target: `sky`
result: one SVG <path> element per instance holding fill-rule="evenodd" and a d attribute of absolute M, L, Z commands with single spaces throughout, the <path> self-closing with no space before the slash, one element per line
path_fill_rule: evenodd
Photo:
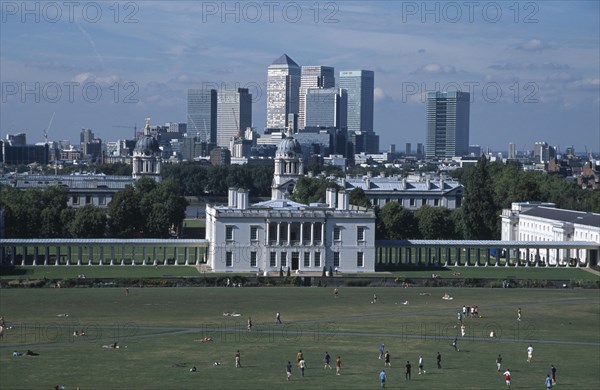
<path fill-rule="evenodd" d="M 45 129 L 49 140 L 68 140 L 78 145 L 81 128 L 89 128 L 105 142 L 133 137 L 133 126 L 141 127 L 149 116 L 152 125 L 168 122 L 186 122 L 186 94 L 188 88 L 247 87 L 253 95 L 253 125 L 260 134 L 265 129 L 267 67 L 284 52 L 300 65 L 325 65 L 335 67 L 336 79 L 341 70 L 369 69 L 375 71 L 375 130 L 380 136 L 380 150 L 387 150 L 392 143 L 401 151 L 406 143 L 425 142 L 425 95 L 427 91 L 461 90 L 471 93 L 470 143 L 506 152 L 509 142 L 515 143 L 518 151 L 531 150 L 535 141 L 545 141 L 563 150 L 573 145 L 577 152 L 600 150 L 600 2 L 596 1 L 262 1 L 237 2 L 207 1 L 104 1 L 90 2 L 0 0 L 0 136 L 25 132 L 28 143 L 43 142 Z"/>

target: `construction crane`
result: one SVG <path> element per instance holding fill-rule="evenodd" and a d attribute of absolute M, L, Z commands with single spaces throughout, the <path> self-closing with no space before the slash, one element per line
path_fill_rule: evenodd
<path fill-rule="evenodd" d="M 50 128 L 52 124 L 55 114 L 55 112 L 54 111 L 48 125 L 44 131 L 45 144 L 48 144 L 48 131 Z"/>
<path fill-rule="evenodd" d="M 113 125 L 113 127 L 118 128 L 127 128 L 132 129 L 132 127 L 134 131 L 134 135 L 133 139 L 136 139 L 137 137 L 137 125 L 135 122 L 134 126 L 115 125 Z"/>

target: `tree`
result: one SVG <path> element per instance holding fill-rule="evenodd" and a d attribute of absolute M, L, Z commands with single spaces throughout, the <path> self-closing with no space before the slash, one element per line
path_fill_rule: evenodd
<path fill-rule="evenodd" d="M 391 239 L 395 240 L 400 239 L 419 238 L 419 233 L 418 222 L 414 215 L 411 211 L 405 209 L 397 202 L 387 202 L 381 209 L 376 211 L 376 221 L 377 225 L 376 234 L 378 239 Z"/>
<path fill-rule="evenodd" d="M 77 210 L 74 217 L 68 225 L 69 232 L 72 237 L 81 238 L 100 238 L 104 236 L 106 232 L 107 217 L 104 211 L 97 207 L 91 205 L 87 205 Z"/>
<path fill-rule="evenodd" d="M 450 239 L 455 237 L 453 222 L 450 216 L 450 212 L 447 208 L 433 207 L 424 204 L 415 214 L 416 219 L 417 217 L 420 235 L 424 239 Z"/>
<path fill-rule="evenodd" d="M 140 199 L 133 186 L 127 186 L 125 189 L 116 193 L 108 207 L 109 223 L 111 234 L 115 237 L 132 237 L 141 234 L 145 220 L 140 208 Z"/>
<path fill-rule="evenodd" d="M 370 208 L 371 204 L 366 195 L 363 189 L 359 187 L 357 187 L 352 190 L 349 195 L 349 203 L 352 205 L 360 206 L 361 207 Z"/>
<path fill-rule="evenodd" d="M 322 177 L 314 178 L 302 177 L 297 181 L 293 192 L 290 198 L 295 201 L 300 203 L 307 204 L 326 200 L 325 199 L 327 188 L 337 188 L 338 186 L 334 183 L 321 176 Z"/>
<path fill-rule="evenodd" d="M 481 156 L 474 168 L 466 178 L 465 187 L 464 215 L 465 239 L 493 239 L 498 238 L 499 232 L 499 219 L 500 209 L 495 203 L 492 183 L 488 169 L 488 163 L 485 156 Z"/>

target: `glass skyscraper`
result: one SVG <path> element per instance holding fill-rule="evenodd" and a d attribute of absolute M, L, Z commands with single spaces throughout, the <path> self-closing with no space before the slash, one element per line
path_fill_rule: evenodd
<path fill-rule="evenodd" d="M 289 57 L 284 54 L 272 63 L 268 68 L 267 93 L 267 129 L 275 130 L 288 128 L 289 114 L 298 115 L 299 109 L 299 94 L 301 71 L 300 67 Z"/>
<path fill-rule="evenodd" d="M 335 83 L 334 68 L 327 66 L 301 66 L 301 79 L 299 95 L 299 108 L 298 125 L 302 130 L 305 126 L 305 107 L 306 93 L 309 88 L 335 88 Z"/>
<path fill-rule="evenodd" d="M 212 143 L 216 142 L 217 116 L 217 92 L 213 89 L 188 89 L 187 102 L 187 138 L 196 138 L 198 142 Z"/>
<path fill-rule="evenodd" d="M 349 133 L 360 132 L 373 133 L 374 103 L 374 72 L 367 70 L 358 70 L 356 71 L 341 71 L 339 77 L 339 87 L 347 90 L 347 127 Z"/>
<path fill-rule="evenodd" d="M 327 128 L 332 129 L 342 129 L 346 127 L 347 92 L 343 89 L 329 88 L 309 88 L 306 94 L 305 109 L 305 129 Z"/>
<path fill-rule="evenodd" d="M 427 98 L 426 109 L 427 129 L 425 149 L 425 154 L 427 158 L 439 157 L 440 158 L 450 158 L 458 156 L 464 156 L 468 154 L 469 138 L 470 94 L 466 92 L 452 91 L 446 92 L 427 92 Z"/>
<path fill-rule="evenodd" d="M 247 88 L 238 88 L 236 89 L 219 89 L 217 92 L 217 132 L 216 140 L 217 146 L 229 149 L 231 138 L 236 136 L 240 132 L 243 134 L 247 127 L 252 127 L 252 97 Z"/>

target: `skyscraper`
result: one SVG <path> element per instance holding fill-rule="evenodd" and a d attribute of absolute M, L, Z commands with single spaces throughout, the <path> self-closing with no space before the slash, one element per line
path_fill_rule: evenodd
<path fill-rule="evenodd" d="M 309 88 L 335 88 L 335 83 L 334 68 L 327 66 L 301 66 L 301 79 L 299 95 L 299 108 L 298 125 L 302 130 L 305 126 L 305 107 L 306 93 Z"/>
<path fill-rule="evenodd" d="M 235 89 L 219 89 L 217 92 L 217 110 L 216 141 L 218 147 L 230 148 L 230 139 L 235 136 L 241 131 L 243 133 L 247 127 L 252 127 L 252 97 L 247 88 L 237 88 Z"/>
<path fill-rule="evenodd" d="M 213 89 L 188 89 L 187 102 L 187 130 L 188 138 L 196 138 L 197 142 L 216 143 L 217 121 L 217 91 Z"/>
<path fill-rule="evenodd" d="M 446 92 L 427 92 L 426 114 L 427 126 L 425 153 L 427 158 L 439 157 L 444 158 L 448 158 L 467 155 L 469 146 L 469 124 L 470 96 L 468 92 L 450 91 Z"/>
<path fill-rule="evenodd" d="M 305 110 L 305 130 L 310 128 L 315 129 L 342 129 L 346 127 L 347 94 L 344 89 L 328 88 L 309 88 L 306 93 Z"/>
<path fill-rule="evenodd" d="M 516 159 L 516 146 L 513 142 L 509 143 L 508 155 L 508 159 Z"/>
<path fill-rule="evenodd" d="M 267 94 L 267 129 L 273 130 L 284 129 L 293 124 L 289 122 L 290 114 L 298 115 L 299 109 L 299 95 L 301 71 L 300 67 L 289 57 L 285 53 L 268 67 Z"/>
<path fill-rule="evenodd" d="M 361 132 L 373 133 L 374 89 L 374 72 L 367 70 L 358 70 L 356 71 L 341 71 L 339 77 L 339 87 L 347 90 L 348 100 L 347 121 L 348 133 Z"/>

